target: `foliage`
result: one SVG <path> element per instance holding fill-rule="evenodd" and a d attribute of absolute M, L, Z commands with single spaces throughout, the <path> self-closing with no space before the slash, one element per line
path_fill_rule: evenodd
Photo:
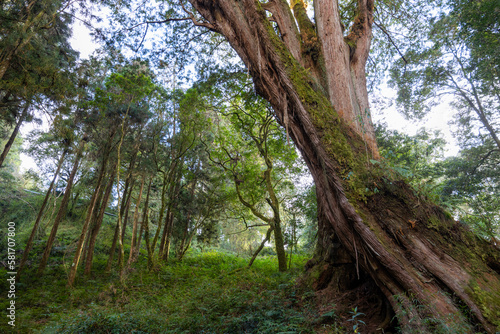
<path fill-rule="evenodd" d="M 360 327 L 366 323 L 359 319 L 357 319 L 365 314 L 360 312 L 359 312 L 357 306 L 350 311 L 349 312 L 352 316 L 350 317 L 352 318 L 347 321 L 351 321 L 353 322 L 353 326 L 352 328 L 354 333 L 358 333 L 360 331 Z"/>
<path fill-rule="evenodd" d="M 21 330 L 31 328 L 40 333 L 110 333 L 159 333 L 207 332 L 228 333 L 261 333 L 294 332 L 311 333 L 310 322 L 315 316 L 313 304 L 301 302 L 301 292 L 294 285 L 294 279 L 300 274 L 302 265 L 307 258 L 302 255 L 289 273 L 276 273 L 276 260 L 271 258 L 258 259 L 252 269 L 236 270 L 247 265 L 245 259 L 215 251 L 211 251 L 189 256 L 182 262 L 175 262 L 151 272 L 145 271 L 145 257 L 140 263 L 140 270 L 130 274 L 123 285 L 117 282 L 115 276 L 107 277 L 99 268 L 92 279 L 82 282 L 74 289 L 66 291 L 62 268 L 55 268 L 42 278 L 27 277 L 18 285 L 17 320 Z"/>
<path fill-rule="evenodd" d="M 494 240 L 500 238 L 500 214 L 498 209 L 500 208 L 500 176 L 496 162 L 500 160 L 500 156 L 496 150 L 486 145 L 462 150 L 458 156 L 448 158 L 442 163 L 445 170 L 446 180 L 443 186 L 442 195 L 448 203 L 452 203 L 459 220 L 467 224 L 479 235 L 487 239 Z"/>
<path fill-rule="evenodd" d="M 376 126 L 377 139 L 383 161 L 379 162 L 391 170 L 397 175 L 409 181 L 415 189 L 439 202 L 440 189 L 444 171 L 441 162 L 443 158 L 445 142 L 439 131 L 430 132 L 424 128 L 418 130 L 415 136 L 410 136 L 395 130 L 389 130 L 380 124 Z"/>
<path fill-rule="evenodd" d="M 21 115 L 21 109 L 30 105 L 38 105 L 41 110 L 51 110 L 55 114 L 69 111 L 61 103 L 72 97 L 74 93 L 74 70 L 77 54 L 69 44 L 73 14 L 77 7 L 71 6 L 71 1 L 37 1 L 28 3 L 16 0 L 3 3 L 0 12 L 0 119 L 12 124 L 16 118 Z"/>
<path fill-rule="evenodd" d="M 383 125 L 377 125 L 377 131 L 378 141 L 381 154 L 384 158 L 381 162 L 375 162 L 410 182 L 417 191 L 438 203 L 447 207 L 459 221 L 468 225 L 480 236 L 489 240 L 496 240 L 499 236 L 499 201 L 500 187 L 498 170 L 495 163 L 499 158 L 495 147 L 484 145 L 462 150 L 458 156 L 445 158 L 442 153 L 445 143 L 438 132 L 430 133 L 424 129 L 420 129 L 415 136 L 409 136 L 394 130 L 386 130 Z"/>
<path fill-rule="evenodd" d="M 36 232 L 32 262 L 37 262 L 42 248 L 41 241 L 60 200 L 54 197 L 64 192 L 80 139 L 87 144 L 72 192 L 70 208 L 59 230 L 46 277 L 24 276 L 19 284 L 19 322 L 23 331 L 34 326 L 42 332 L 120 333 L 195 332 L 248 333 L 311 332 L 318 317 L 308 299 L 294 285 L 294 280 L 317 237 L 317 208 L 315 187 L 303 183 L 304 168 L 284 129 L 277 124 L 271 105 L 256 95 L 251 80 L 225 39 L 206 28 L 192 29 L 192 22 L 201 23 L 201 16 L 169 1 L 146 3 L 104 1 L 113 11 L 114 24 L 102 31 L 108 41 L 100 56 L 75 64 L 76 55 L 68 44 L 73 11 L 65 1 L 33 2 L 32 8 L 19 1 L 3 4 L 0 27 L 0 115 L 2 140 L 8 133 L 7 128 L 30 103 L 44 105 L 50 116 L 49 131 L 32 133 L 29 150 L 42 168 L 40 176 L 30 173 L 32 188 L 43 192 L 61 152 L 69 152 L 47 209 Z M 417 191 L 454 210 L 455 217 L 468 224 L 482 237 L 495 240 L 499 233 L 499 145 L 495 134 L 498 130 L 498 14 L 493 1 L 472 2 L 453 0 L 428 25 L 425 21 L 435 13 L 416 15 L 437 2 L 380 1 L 376 8 L 377 45 L 381 51 L 372 53 L 377 71 L 384 71 L 388 63 L 379 61 L 399 53 L 402 58 L 392 70 L 392 83 L 400 88 L 398 100 L 407 115 L 419 119 L 441 94 L 456 94 L 457 130 L 463 150 L 459 156 L 443 160 L 444 141 L 439 134 L 422 129 L 414 137 L 378 127 L 380 152 L 384 159 L 371 162 L 412 184 Z M 20 241 L 25 244 L 42 197 L 25 193 L 17 172 L 21 140 L 17 140 L 0 175 L 3 192 L 0 196 L 1 221 L 17 221 Z M 94 272 L 78 279 L 75 289 L 66 290 L 65 281 L 76 241 L 85 220 L 93 212 L 89 199 L 107 184 L 114 185 L 109 199 L 97 203 L 96 208 L 108 215 L 99 222 L 94 212 L 87 239 L 95 229 L 99 233 L 93 254 Z M 276 250 L 263 243 L 262 259 L 251 269 L 240 270 L 248 263 L 243 256 L 255 253 L 268 227 L 281 222 L 291 273 L 276 273 Z M 120 271 L 103 272 L 114 237 L 129 251 L 136 236 L 143 242 L 137 264 Z M 343 1 L 340 6 L 346 27 L 358 13 L 354 1 Z M 394 45 L 389 27 L 412 39 L 396 51 L 382 46 Z M 355 308 L 351 312 L 354 333 L 360 331 L 362 314 Z M 121 239 L 116 215 L 128 224 Z M 134 57 L 120 50 L 124 45 L 135 49 Z M 426 30 L 427 38 L 415 43 L 414 37 Z M 169 257 L 168 246 L 173 248 L 177 258 Z M 142 229 L 132 235 L 132 223 Z M 333 311 L 322 315 L 335 319 Z M 100 171 L 105 179 L 98 183 Z"/>

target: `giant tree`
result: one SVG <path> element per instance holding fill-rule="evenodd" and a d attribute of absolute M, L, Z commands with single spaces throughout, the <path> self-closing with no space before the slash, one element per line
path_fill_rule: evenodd
<path fill-rule="evenodd" d="M 333 281 L 331 277 L 344 268 L 345 276 L 353 281 L 362 277 L 375 283 L 397 314 L 402 328 L 405 332 L 415 329 L 425 333 L 444 326 L 470 332 L 474 324 L 491 333 L 500 325 L 500 278 L 497 249 L 480 240 L 455 222 L 445 211 L 415 194 L 406 183 L 394 181 L 370 160 L 379 156 L 370 116 L 365 71 L 372 33 L 374 2 L 370 0 L 357 0 L 356 15 L 346 31 L 341 22 L 338 1 L 314 1 L 314 20 L 309 19 L 304 1 L 273 0 L 265 2 L 246 0 L 190 0 L 193 12 L 185 7 L 187 18 L 200 28 L 222 34 L 244 62 L 259 94 L 270 102 L 279 121 L 286 129 L 307 163 L 316 184 L 319 216 L 319 237 L 317 254 L 311 264 L 316 264 L 322 287 L 350 286 L 339 277 Z M 462 313 L 463 304 L 469 309 L 467 316 Z"/>

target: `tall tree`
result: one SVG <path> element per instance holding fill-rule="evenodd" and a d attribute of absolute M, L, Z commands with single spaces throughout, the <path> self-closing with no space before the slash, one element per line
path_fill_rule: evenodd
<path fill-rule="evenodd" d="M 67 149 L 64 149 L 58 162 L 57 167 L 52 180 L 48 188 L 42 204 L 40 208 L 29 238 L 26 244 L 26 246 L 23 252 L 23 256 L 21 260 L 18 268 L 16 276 L 18 280 L 25 264 L 28 259 L 28 255 L 31 250 L 35 236 L 39 228 L 39 224 L 41 220 L 46 206 L 49 198 L 53 189 L 55 181 L 59 175 L 60 170 L 64 161 L 64 159 L 67 153 Z"/>
<path fill-rule="evenodd" d="M 19 128 L 24 122 L 33 118 L 29 117 L 29 111 L 33 112 L 34 108 L 29 107 L 40 105 L 44 107 L 39 110 L 51 110 L 56 114 L 65 108 L 57 108 L 58 104 L 67 100 L 73 95 L 73 69 L 78 54 L 69 46 L 69 39 L 71 35 L 72 12 L 75 8 L 70 1 L 23 1 L 15 0 L 2 3 L 0 10 L 0 119 L 9 123 L 17 123 L 11 137 L 12 141 L 17 134 Z M 0 167 L 10 146 L 7 144 L 0 158 Z"/>
<path fill-rule="evenodd" d="M 405 183 L 393 181 L 369 161 L 379 155 L 370 118 L 365 72 L 372 33 L 374 2 L 370 0 L 358 0 L 355 17 L 345 34 L 337 1 L 314 1 L 314 24 L 308 16 L 305 3 L 300 0 L 288 1 L 272 0 L 264 3 L 248 0 L 189 0 L 199 14 L 188 12 L 187 16 L 199 27 L 222 34 L 236 51 L 247 67 L 258 93 L 270 102 L 280 123 L 285 127 L 306 161 L 316 183 L 319 217 L 318 254 L 313 262 L 330 264 L 316 268 L 353 267 L 355 277 L 372 280 L 396 312 L 403 331 L 431 332 L 439 325 L 471 332 L 474 325 L 493 333 L 500 324 L 498 301 L 500 297 L 500 274 L 498 270 L 498 250 L 477 238 L 458 224 L 440 208 L 418 196 Z M 327 284 L 336 271 L 330 269 L 319 275 Z M 341 249 L 348 255 L 339 262 L 334 255 Z M 468 306 L 470 317 L 463 314 L 461 305 Z"/>
<path fill-rule="evenodd" d="M 66 211 L 70 196 L 73 184 L 73 182 L 79 166 L 81 158 L 82 158 L 85 145 L 88 139 L 86 133 L 80 141 L 78 148 L 77 147 L 72 169 L 68 179 L 64 193 L 63 198 L 60 204 L 57 215 L 54 220 L 50 234 L 41 260 L 39 264 L 38 273 L 40 276 L 44 271 L 46 266 L 56 237 L 59 225 L 66 215 Z"/>
<path fill-rule="evenodd" d="M 276 124 L 272 110 L 266 102 L 253 93 L 244 73 L 235 73 L 232 82 L 226 82 L 212 89 L 208 96 L 205 108 L 219 112 L 215 119 L 214 129 L 216 134 L 210 150 L 211 161 L 224 170 L 233 183 L 236 195 L 242 205 L 248 209 L 265 224 L 269 225 L 269 231 L 261 245 L 260 250 L 268 240 L 267 235 L 274 235 L 275 247 L 280 271 L 286 271 L 287 265 L 283 231 L 282 204 L 283 200 L 280 191 L 291 173 L 296 156 L 295 152 L 287 143 L 286 135 Z M 188 95 L 190 101 L 195 99 L 192 93 Z M 220 74 L 219 79 L 225 76 Z"/>
<path fill-rule="evenodd" d="M 449 96 L 455 115 L 452 128 L 461 150 L 459 157 L 448 159 L 445 165 L 448 178 L 443 194 L 455 204 L 455 212 L 463 222 L 467 222 L 483 237 L 495 239 L 495 230 L 500 218 L 498 214 L 500 208 L 498 200 L 500 179 L 496 168 L 500 162 L 499 116 L 500 106 L 500 82 L 498 49 L 500 49 L 500 42 L 498 1 L 473 1 L 451 0 L 446 3 L 446 8 L 435 19 L 431 20 L 422 35 L 426 35 L 425 43 L 416 43 L 407 49 L 402 59 L 396 62 L 391 71 L 391 80 L 398 92 L 397 100 L 403 111 L 410 118 L 421 118 L 427 114 L 429 107 L 442 100 L 442 96 Z"/>

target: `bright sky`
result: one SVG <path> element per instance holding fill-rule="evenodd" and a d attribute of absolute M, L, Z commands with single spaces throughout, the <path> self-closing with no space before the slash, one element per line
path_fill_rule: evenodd
<path fill-rule="evenodd" d="M 452 134 L 448 123 L 454 118 L 454 111 L 449 105 L 449 101 L 443 101 L 442 103 L 434 107 L 424 119 L 423 121 L 416 123 L 411 122 L 405 119 L 403 115 L 397 111 L 395 106 L 393 106 L 380 112 L 373 112 L 372 116 L 374 123 L 386 123 L 389 129 L 396 130 L 411 135 L 415 135 L 418 129 L 424 127 L 429 130 L 440 130 L 447 143 L 444 154 L 446 157 L 450 156 L 454 156 L 458 154 L 459 150 L 458 144 Z M 383 93 L 391 94 L 392 93 L 389 89 Z"/>

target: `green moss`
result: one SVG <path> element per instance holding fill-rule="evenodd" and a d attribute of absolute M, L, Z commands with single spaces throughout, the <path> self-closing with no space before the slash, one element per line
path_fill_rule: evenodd
<path fill-rule="evenodd" d="M 500 291 L 486 291 L 481 288 L 474 279 L 470 281 L 469 286 L 466 291 L 474 300 L 481 310 L 484 317 L 496 326 L 496 330 L 499 331 L 500 329 Z"/>
<path fill-rule="evenodd" d="M 433 229 L 437 231 L 439 231 L 441 224 L 441 222 L 437 216 L 433 215 L 432 214 L 429 218 L 428 222 L 427 227 Z"/>
<path fill-rule="evenodd" d="M 312 123 L 318 131 L 322 146 L 335 163 L 336 173 L 342 180 L 344 188 L 351 204 L 355 206 L 360 202 L 366 202 L 367 198 L 380 190 L 375 183 L 370 171 L 367 155 L 367 149 L 363 138 L 353 131 L 349 125 L 340 117 L 315 79 L 291 54 L 269 23 L 264 23 L 274 50 L 280 58 L 298 96 L 311 118 Z M 302 42 L 318 43 L 315 47 L 320 47 L 314 31 L 307 33 L 310 29 L 300 30 L 308 35 L 302 38 Z M 308 27 L 308 18 L 302 18 L 299 24 Z M 293 3 L 299 11 L 301 4 L 297 2 Z M 261 15 L 265 15 L 263 10 Z"/>

